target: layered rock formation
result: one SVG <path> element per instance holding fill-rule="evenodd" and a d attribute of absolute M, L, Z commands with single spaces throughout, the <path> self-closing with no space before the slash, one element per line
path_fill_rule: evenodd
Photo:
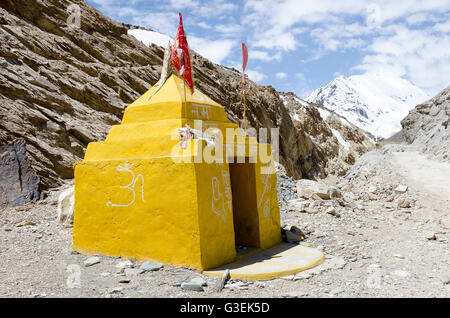
<path fill-rule="evenodd" d="M 375 143 L 371 135 L 354 125 L 337 113 L 319 105 L 307 102 L 290 93 L 287 94 L 283 93 L 282 96 L 286 107 L 289 111 L 295 126 L 303 138 L 300 144 L 303 153 L 308 153 L 311 155 L 300 158 L 301 165 L 303 174 L 309 178 L 325 178 L 328 174 L 332 174 L 340 176 L 344 175 L 351 167 L 359 156 L 375 147 Z"/>
<path fill-rule="evenodd" d="M 407 142 L 412 144 L 418 147 L 420 151 L 434 155 L 438 159 L 450 162 L 450 85 L 433 98 L 424 103 L 417 105 L 414 109 L 410 111 L 407 117 L 402 120 L 403 133 Z"/>
<path fill-rule="evenodd" d="M 103 140 L 112 125 L 120 122 L 124 109 L 159 80 L 164 52 L 164 48 L 154 45 L 148 47 L 127 34 L 128 26 L 113 21 L 82 1 L 54 0 L 27 1 L 23 0 L 2 0 L 0 7 L 0 145 L 7 143 L 18 137 L 24 137 L 32 165 L 42 180 L 42 189 L 58 186 L 65 179 L 73 177 L 73 163 L 82 159 L 88 142 Z M 265 87 L 249 81 L 247 99 L 247 116 L 250 126 L 257 130 L 262 127 L 280 129 L 280 161 L 285 167 L 288 175 L 296 178 L 307 177 L 321 177 L 347 169 L 347 164 L 337 170 L 333 161 L 353 162 L 354 158 L 342 156 L 338 150 L 339 146 L 313 106 L 302 116 L 303 120 L 293 122 L 280 93 L 270 86 Z M 239 71 L 214 64 L 193 52 L 192 58 L 195 84 L 203 92 L 226 108 L 227 115 L 232 122 L 239 123 L 244 114 L 240 92 L 241 77 Z M 80 27 L 72 23 L 70 5 L 79 5 L 81 16 Z M 366 150 L 367 138 L 358 134 L 355 143 L 360 143 L 362 151 Z"/>
<path fill-rule="evenodd" d="M 25 204 L 33 200 L 37 200 L 40 198 L 39 187 L 40 180 L 31 166 L 26 149 L 24 139 L 18 139 L 4 146 L 0 146 L 0 207 L 11 206 L 17 206 Z"/>

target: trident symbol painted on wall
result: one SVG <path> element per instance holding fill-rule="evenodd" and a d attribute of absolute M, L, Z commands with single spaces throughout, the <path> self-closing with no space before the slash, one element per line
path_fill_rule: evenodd
<path fill-rule="evenodd" d="M 269 194 L 272 189 L 272 184 L 271 186 L 270 179 L 271 175 L 270 170 L 268 172 L 265 176 L 262 176 L 262 183 L 264 186 L 263 192 L 261 196 L 260 200 L 258 204 L 258 209 L 260 208 L 264 198 L 266 194 Z M 270 216 L 270 198 L 269 198 L 264 202 L 263 213 L 264 217 L 267 218 Z M 270 169 L 272 169 L 273 167 L 273 162 L 271 162 L 269 168 Z"/>
<path fill-rule="evenodd" d="M 106 204 L 107 206 L 124 207 L 128 207 L 134 203 L 136 198 L 136 194 L 134 189 L 137 182 L 140 177 L 142 179 L 141 192 L 141 198 L 144 203 L 146 203 L 145 199 L 144 198 L 144 177 L 140 174 L 136 176 L 135 175 L 131 169 L 133 166 L 133 164 L 129 165 L 128 161 L 127 163 L 126 161 L 125 166 L 122 166 L 118 165 L 117 169 L 118 171 L 127 172 L 131 174 L 132 175 L 132 179 L 131 183 L 125 186 L 120 186 L 121 189 L 126 189 L 130 190 L 133 194 L 133 198 L 129 204 L 125 205 L 115 204 L 110 201 L 109 200 Z"/>
<path fill-rule="evenodd" d="M 212 209 L 215 214 L 220 216 L 223 220 L 225 222 L 226 222 L 227 212 L 225 208 L 225 204 L 223 195 L 220 191 L 219 181 L 217 177 L 213 177 L 212 180 Z M 216 207 L 216 205 L 219 205 L 219 208 Z"/>

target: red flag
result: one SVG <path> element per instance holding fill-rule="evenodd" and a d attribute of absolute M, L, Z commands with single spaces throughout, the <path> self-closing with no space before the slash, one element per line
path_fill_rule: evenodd
<path fill-rule="evenodd" d="M 190 58 L 188 45 L 182 22 L 182 16 L 179 12 L 180 19 L 176 40 L 174 46 L 171 57 L 171 63 L 173 66 L 179 73 L 191 90 L 192 94 L 194 92 L 194 88 L 191 70 Z"/>
<path fill-rule="evenodd" d="M 246 80 L 245 69 L 247 64 L 248 58 L 248 51 L 246 46 L 245 43 L 242 42 L 242 57 L 243 61 L 242 68 L 242 78 L 243 90 L 243 94 L 245 94 L 245 88 L 247 83 Z"/>

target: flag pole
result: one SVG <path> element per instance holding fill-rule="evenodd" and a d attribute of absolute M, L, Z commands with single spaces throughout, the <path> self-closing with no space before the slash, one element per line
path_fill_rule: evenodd
<path fill-rule="evenodd" d="M 245 89 L 243 94 L 244 106 L 244 124 L 245 136 L 247 135 L 246 130 L 247 130 L 246 115 L 246 104 Z"/>
<path fill-rule="evenodd" d="M 242 42 L 242 56 L 243 60 L 242 69 L 242 83 L 243 87 L 242 91 L 244 106 L 243 121 L 244 119 L 244 128 L 245 136 L 247 135 L 247 131 L 246 112 L 246 99 L 245 95 L 246 91 L 246 84 L 247 84 L 246 80 L 245 69 L 247 64 L 248 58 L 248 50 L 244 42 Z"/>
<path fill-rule="evenodd" d="M 183 80 L 184 94 L 184 99 L 185 111 L 185 115 L 187 119 L 187 106 L 186 91 L 186 82 L 184 77 L 183 76 Z"/>

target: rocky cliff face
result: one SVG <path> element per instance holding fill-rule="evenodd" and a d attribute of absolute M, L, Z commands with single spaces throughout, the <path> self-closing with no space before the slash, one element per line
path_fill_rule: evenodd
<path fill-rule="evenodd" d="M 0 146 L 0 208 L 7 206 L 18 206 L 40 198 L 39 187 L 40 180 L 31 166 L 27 153 L 24 140 L 22 139 L 18 139 L 9 144 L 4 146 Z"/>
<path fill-rule="evenodd" d="M 375 143 L 371 135 L 351 123 L 344 117 L 322 106 L 304 101 L 292 94 L 283 93 L 282 96 L 285 106 L 289 111 L 295 126 L 300 133 L 304 138 L 300 143 L 302 151 L 311 155 L 302 157 L 300 162 L 303 174 L 310 178 L 324 178 L 329 174 L 341 176 L 345 174 L 351 167 L 359 156 L 368 151 L 375 148 Z"/>
<path fill-rule="evenodd" d="M 85 149 L 89 142 L 103 140 L 112 125 L 120 122 L 124 109 L 159 80 L 164 52 L 163 48 L 155 45 L 148 47 L 127 34 L 128 26 L 113 21 L 82 1 L 54 0 L 29 1 L 23 0 L 1 0 L 0 8 L 0 145 L 8 143 L 18 136 L 24 138 L 31 162 L 41 180 L 43 189 L 60 185 L 62 179 L 73 178 L 73 163 L 83 158 Z M 288 175 L 295 178 L 321 176 L 336 172 L 331 161 L 344 159 L 351 163 L 355 159 L 340 157 L 336 141 L 316 111 L 311 107 L 303 120 L 293 122 L 280 94 L 270 86 L 264 87 L 249 81 L 247 100 L 247 115 L 250 126 L 256 129 L 263 127 L 280 129 L 280 163 L 284 165 Z M 238 124 L 243 115 L 243 108 L 240 93 L 240 73 L 236 70 L 214 64 L 194 52 L 192 58 L 196 87 L 225 107 L 230 120 Z M 70 14 L 68 7 L 75 4 L 81 8 L 81 27 L 68 23 Z M 316 130 L 326 129 L 317 137 Z M 314 138 L 322 138 L 319 143 Z"/>
<path fill-rule="evenodd" d="M 408 116 L 402 120 L 403 133 L 407 142 L 417 146 L 422 152 L 433 154 L 438 159 L 450 162 L 450 86 L 449 86 L 433 98 L 417 106 L 409 112 Z"/>

